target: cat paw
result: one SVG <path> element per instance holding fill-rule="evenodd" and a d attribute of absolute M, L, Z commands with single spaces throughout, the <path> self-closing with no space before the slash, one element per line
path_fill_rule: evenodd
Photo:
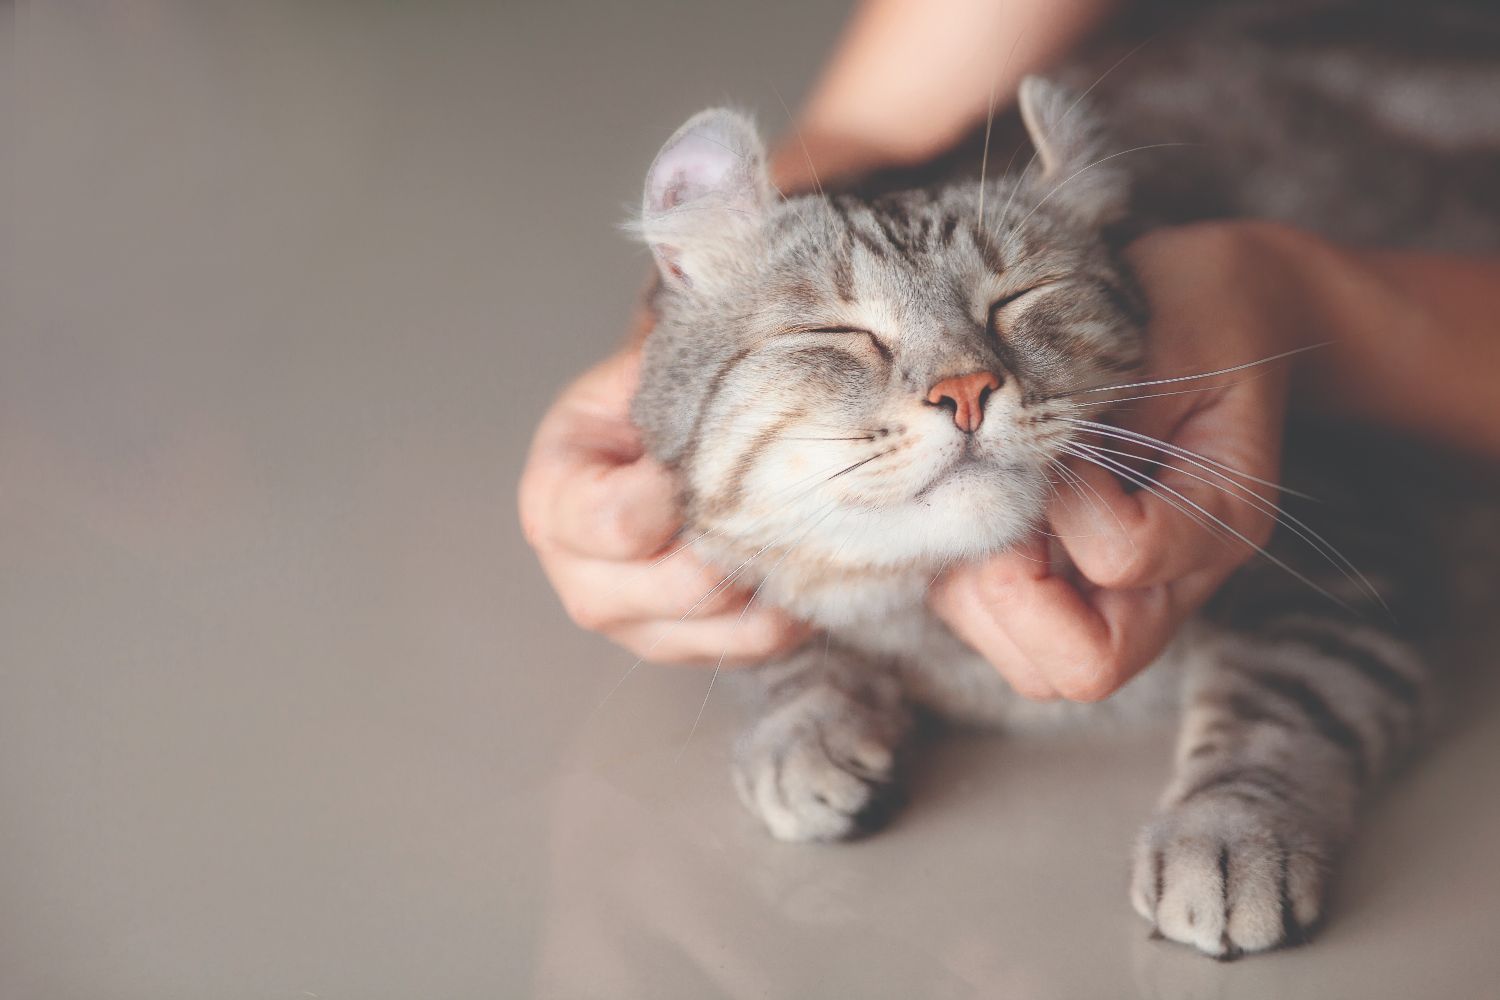
<path fill-rule="evenodd" d="M 1322 914 L 1327 878 L 1329 851 L 1321 838 L 1308 832 L 1295 816 L 1279 815 L 1236 798 L 1205 796 L 1168 808 L 1147 825 L 1140 836 L 1133 865 L 1131 898 L 1134 909 L 1153 924 L 1157 935 L 1189 945 L 1222 961 L 1246 954 L 1301 943 Z"/>
<path fill-rule="evenodd" d="M 907 727 L 904 711 L 872 708 L 834 690 L 812 690 L 756 723 L 737 745 L 733 770 L 734 785 L 742 801 L 778 839 L 786 841 L 823 841 L 847 839 L 882 827 L 897 802 L 896 750 Z"/>

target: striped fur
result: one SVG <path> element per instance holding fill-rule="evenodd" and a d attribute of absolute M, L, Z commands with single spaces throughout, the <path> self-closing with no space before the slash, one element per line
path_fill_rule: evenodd
<path fill-rule="evenodd" d="M 1033 79 L 1022 88 L 1024 117 L 1043 152 L 1038 167 L 988 181 L 914 190 L 870 200 L 841 195 L 775 199 L 764 176 L 764 149 L 751 123 L 732 112 L 708 112 L 692 120 L 666 145 L 650 176 L 640 229 L 662 266 L 658 324 L 648 341 L 634 415 L 652 452 L 676 472 L 693 546 L 737 583 L 821 626 L 822 638 L 745 678 L 758 708 L 735 753 L 734 784 L 746 806 L 783 840 L 838 839 L 872 828 L 897 798 L 897 769 L 914 708 L 1011 728 L 1182 711 L 1174 774 L 1136 848 L 1130 899 L 1160 934 L 1222 958 L 1299 941 L 1321 919 L 1330 873 L 1366 795 L 1433 731 L 1439 697 L 1427 641 L 1447 605 L 1445 547 L 1424 531 L 1435 519 L 1430 497 L 1407 489 L 1438 474 L 1429 454 L 1406 463 L 1395 483 L 1378 455 L 1364 468 L 1340 431 L 1292 423 L 1285 476 L 1330 502 L 1296 513 L 1357 565 L 1379 596 L 1295 529 L 1277 534 L 1271 552 L 1302 577 L 1264 560 L 1239 572 L 1151 669 L 1102 706 L 1026 703 L 924 609 L 925 589 L 946 566 L 1003 549 L 1035 528 L 1072 430 L 1057 394 L 1128 381 L 1143 359 L 1145 317 L 1133 282 L 1105 234 L 1128 222 L 1126 159 L 1106 159 L 1136 134 L 1151 136 L 1150 108 L 1171 106 L 1177 127 L 1191 120 L 1188 101 L 1169 105 L 1171 47 L 1157 44 L 1157 60 L 1111 119 L 1122 140 L 1105 137 L 1105 116 L 1063 89 Z M 926 395 L 938 379 L 975 370 L 999 374 L 980 429 L 967 439 Z M 1351 213 L 1370 232 L 1378 205 L 1343 205 L 1327 190 L 1303 224 Z M 1477 195 L 1464 219 L 1462 243 L 1485 231 L 1492 246 L 1500 227 Z M 1218 135 L 1226 116 L 1206 104 L 1204 132 Z M 1259 55 L 1233 52 L 1240 86 Z M 1235 194 L 1240 211 L 1255 211 L 1254 183 Z"/>

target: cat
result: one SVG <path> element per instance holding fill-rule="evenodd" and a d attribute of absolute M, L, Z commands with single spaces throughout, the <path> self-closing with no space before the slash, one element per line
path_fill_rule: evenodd
<path fill-rule="evenodd" d="M 817 626 L 821 634 L 793 653 L 745 672 L 755 709 L 733 753 L 733 785 L 749 810 L 783 841 L 838 840 L 875 828 L 890 811 L 915 711 L 1006 727 L 1181 712 L 1173 775 L 1133 851 L 1129 900 L 1157 933 L 1222 959 L 1299 942 L 1321 919 L 1334 860 L 1354 832 L 1359 804 L 1435 728 L 1437 676 L 1425 644 L 1444 607 L 1445 566 L 1421 529 L 1425 516 L 1376 469 L 1328 459 L 1361 451 L 1308 422 L 1289 427 L 1285 477 L 1330 499 L 1354 498 L 1366 518 L 1293 516 L 1289 495 L 1269 555 L 1240 569 L 1149 669 L 1103 704 L 1026 702 L 925 608 L 924 593 L 944 567 L 1006 549 L 1037 529 L 1064 455 L 1088 455 L 1145 489 L 1151 482 L 1115 458 L 1108 429 L 1076 422 L 1080 395 L 1139 382 L 1146 354 L 1147 309 L 1120 252 L 1122 235 L 1170 219 L 1173 199 L 1149 203 L 1170 161 L 1117 155 L 1134 145 L 1209 137 L 1219 168 L 1185 167 L 1175 202 L 1285 219 L 1327 232 L 1429 245 L 1484 245 L 1500 228 L 1461 204 L 1410 222 L 1409 197 L 1362 205 L 1356 185 L 1329 186 L 1328 156 L 1352 170 L 1337 143 L 1304 145 L 1284 161 L 1232 167 L 1244 132 L 1275 129 L 1260 117 L 1237 136 L 1215 104 L 1227 91 L 1208 82 L 1183 101 L 1184 71 L 1212 75 L 1213 69 L 1183 55 L 1214 48 L 1237 86 L 1256 72 L 1279 85 L 1293 76 L 1273 45 L 1235 36 L 1201 30 L 1116 77 L 1113 98 L 1034 76 L 1021 83 L 1017 103 L 1037 161 L 1004 177 L 944 183 L 871 197 L 818 193 L 783 199 L 770 184 L 763 141 L 747 116 L 719 108 L 694 115 L 666 143 L 649 170 L 638 228 L 661 273 L 632 415 L 650 452 L 676 474 L 685 521 L 682 539 L 739 585 Z M 1242 478 L 1186 455 L 1162 456 L 1226 489 L 1245 492 Z M 1443 167 L 1453 148 L 1429 156 L 1411 139 L 1401 161 Z M 1348 98 L 1352 70 L 1323 81 Z"/>

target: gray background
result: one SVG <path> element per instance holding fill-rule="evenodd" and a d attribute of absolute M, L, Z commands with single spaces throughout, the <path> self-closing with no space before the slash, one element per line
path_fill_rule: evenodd
<path fill-rule="evenodd" d="M 1149 941 L 1124 900 L 1124 848 L 1164 775 L 1167 731 L 1048 744 L 954 737 L 933 748 L 910 811 L 888 834 L 845 848 L 772 845 L 735 805 L 723 769 L 733 712 L 715 699 L 691 744 L 684 741 L 708 679 L 698 672 L 641 668 L 601 707 L 630 658 L 568 625 L 515 529 L 514 487 L 529 432 L 557 387 L 619 337 L 647 260 L 616 231 L 655 147 L 687 113 L 726 98 L 782 122 L 777 90 L 794 107 L 845 12 L 839 3 L 38 3 L 0 9 L 0 282 L 0 997 L 13 998 L 815 997 L 1472 996 L 1496 981 L 1497 713 L 1481 710 L 1379 807 L 1341 882 L 1336 919 L 1315 948 L 1224 967 Z"/>

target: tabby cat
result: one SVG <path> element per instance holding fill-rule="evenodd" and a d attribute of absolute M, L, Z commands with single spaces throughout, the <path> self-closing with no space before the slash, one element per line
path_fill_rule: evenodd
<path fill-rule="evenodd" d="M 1222 959 L 1298 941 L 1321 917 L 1332 863 L 1355 829 L 1359 802 L 1431 730 L 1435 700 L 1431 657 L 1423 649 L 1447 572 L 1422 534 L 1423 516 L 1384 478 L 1346 459 L 1376 446 L 1360 438 L 1352 450 L 1309 423 L 1289 428 L 1286 478 L 1329 502 L 1294 516 L 1286 505 L 1270 555 L 1241 569 L 1155 665 L 1103 705 L 1028 703 L 925 609 L 924 592 L 945 566 L 1005 549 L 1038 528 L 1063 456 L 1087 457 L 1148 490 L 1154 483 L 1117 458 L 1118 431 L 1078 422 L 1081 393 L 1140 381 L 1147 346 L 1144 306 L 1120 254 L 1121 235 L 1166 220 L 1225 213 L 1280 218 L 1339 237 L 1428 246 L 1492 246 L 1500 229 L 1488 185 L 1454 182 L 1479 178 L 1475 148 L 1492 157 L 1499 131 L 1454 114 L 1452 91 L 1496 74 L 1428 47 L 1411 59 L 1280 16 L 1259 21 L 1242 12 L 1175 26 L 1084 98 L 1083 89 L 1112 55 L 1021 85 L 1018 103 L 1036 162 L 1007 176 L 935 185 L 868 198 L 842 194 L 781 198 L 768 181 L 763 144 L 751 121 L 729 110 L 697 114 L 667 142 L 649 171 L 639 228 L 663 276 L 633 412 L 650 451 L 679 477 L 686 540 L 743 586 L 823 630 L 800 650 L 748 672 L 758 706 L 734 753 L 733 782 L 745 805 L 781 840 L 842 839 L 871 828 L 887 810 L 914 710 L 1006 727 L 1178 709 L 1183 717 L 1172 777 L 1134 852 L 1131 902 L 1160 934 Z M 1159 456 L 1252 501 L 1242 477 L 1186 453 Z M 1139 145 L 1193 142 L 1199 152 L 1116 155 Z"/>

